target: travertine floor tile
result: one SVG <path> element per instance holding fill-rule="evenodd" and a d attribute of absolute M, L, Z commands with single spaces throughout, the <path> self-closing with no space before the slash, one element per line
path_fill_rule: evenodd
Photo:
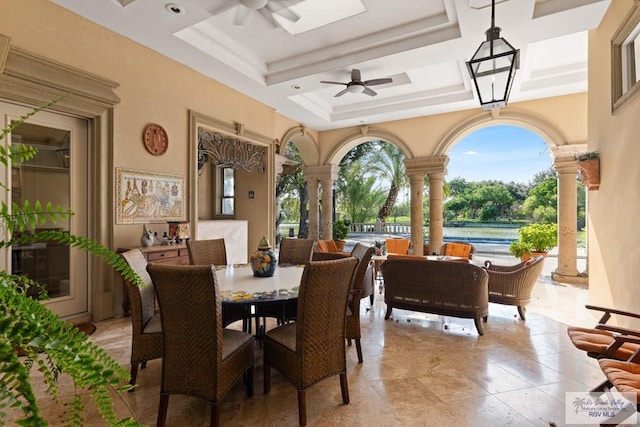
<path fill-rule="evenodd" d="M 375 304 L 369 311 L 369 299 L 363 301 L 361 315 L 363 364 L 358 364 L 354 345 L 346 347 L 349 388 L 351 404 L 343 405 L 338 377 L 326 379 L 307 391 L 308 426 L 315 426 L 471 426 L 548 426 L 550 420 L 564 426 L 564 392 L 587 390 L 601 381 L 602 375 L 596 362 L 572 346 L 566 335 L 566 324 L 593 326 L 596 320 L 593 314 L 585 311 L 586 289 L 555 284 L 544 278 L 534 287 L 534 298 L 528 308 L 526 322 L 519 319 L 515 307 L 490 304 L 489 321 L 484 324 L 485 336 L 479 336 L 471 319 L 461 319 L 394 309 L 392 319 L 384 321 L 385 309 L 383 295 L 376 293 Z M 247 400 L 242 382 L 235 385 L 221 404 L 221 424 L 225 426 L 296 426 L 298 422 L 296 389 L 273 369 L 271 394 L 262 394 L 263 378 L 261 347 L 256 345 L 255 395 Z M 137 391 L 123 395 L 140 422 L 154 426 L 157 414 L 162 361 L 154 360 L 138 373 Z M 102 346 L 128 370 L 130 353 L 130 318 L 100 321 L 91 340 Z M 171 396 L 169 405 L 167 426 L 208 426 L 210 410 L 206 402 L 187 396 Z M 60 425 L 56 415 L 60 408 L 45 402 L 42 406 L 44 413 L 50 416 L 51 426 Z M 87 426 L 104 425 L 97 413 L 91 409 L 85 422 Z M 116 406 L 122 417 L 127 413 L 125 404 L 117 401 Z M 270 319 L 267 328 L 276 326 Z M 68 384 L 62 381 L 63 394 Z"/>

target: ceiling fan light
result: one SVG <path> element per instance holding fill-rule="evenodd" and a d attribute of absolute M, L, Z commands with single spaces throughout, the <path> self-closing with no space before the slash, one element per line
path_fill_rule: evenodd
<path fill-rule="evenodd" d="M 361 93 L 364 91 L 364 87 L 365 86 L 361 85 L 353 84 L 355 85 L 350 85 L 347 87 L 347 91 L 350 93 Z"/>
<path fill-rule="evenodd" d="M 239 0 L 240 4 L 241 4 L 246 7 L 253 10 L 257 10 L 262 8 L 265 7 L 268 2 L 268 0 Z"/>

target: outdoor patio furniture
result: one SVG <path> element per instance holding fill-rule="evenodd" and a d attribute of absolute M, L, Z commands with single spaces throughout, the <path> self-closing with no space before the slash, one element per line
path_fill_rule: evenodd
<path fill-rule="evenodd" d="M 278 255 L 278 264 L 302 264 L 311 261 L 314 244 L 316 242 L 312 239 L 283 238 L 280 243 L 280 247 Z"/>
<path fill-rule="evenodd" d="M 530 303 L 532 290 L 542 272 L 544 257 L 538 256 L 529 259 L 514 266 L 502 266 L 486 261 L 484 265 L 489 277 L 488 285 L 489 297 L 489 302 L 500 304 L 517 306 L 518 312 L 522 320 L 526 320 L 526 304 Z"/>
<path fill-rule="evenodd" d="M 640 337 L 640 330 L 625 328 L 611 325 L 607 323 L 612 317 L 612 314 L 629 318 L 640 319 L 640 314 L 608 308 L 590 305 L 586 305 L 587 309 L 602 312 L 602 316 L 593 328 L 587 328 L 572 326 L 567 327 L 567 332 L 572 343 L 575 347 L 586 352 L 588 356 L 596 359 L 605 358 L 621 360 L 628 360 L 636 351 L 640 350 L 640 345 L 631 341 L 616 340 L 616 337 L 623 335 Z"/>
<path fill-rule="evenodd" d="M 208 265 L 227 266 L 227 260 L 225 242 L 223 237 L 218 239 L 194 240 L 190 239 L 186 241 L 191 266 L 192 265 Z M 237 321 L 243 320 L 243 331 L 251 332 L 251 323 L 250 325 L 251 313 L 250 306 L 240 305 L 228 305 L 223 307 L 223 324 L 225 327 Z"/>
<path fill-rule="evenodd" d="M 253 336 L 245 332 L 223 328 L 222 317 L 222 303 L 214 266 L 206 265 L 190 266 L 149 264 L 148 271 L 154 282 L 162 317 L 164 355 L 163 360 L 159 407 L 157 425 L 161 427 L 165 425 L 170 394 L 183 394 L 197 397 L 207 400 L 211 405 L 211 426 L 219 426 L 219 403 L 238 379 L 245 376 L 247 396 L 253 396 L 254 344 Z"/>
<path fill-rule="evenodd" d="M 386 239 L 385 244 L 387 254 L 408 254 L 409 252 L 411 240 L 410 239 L 400 238 L 394 238 L 392 239 Z"/>
<path fill-rule="evenodd" d="M 475 247 L 471 244 L 467 242 L 457 241 L 453 241 L 451 242 L 447 242 L 443 244 L 440 250 L 440 255 L 461 257 L 464 258 L 473 259 L 476 252 Z"/>
<path fill-rule="evenodd" d="M 189 256 L 190 264 L 195 265 L 227 265 L 227 257 L 224 237 L 217 239 L 197 240 L 187 239 L 186 244 Z"/>
<path fill-rule="evenodd" d="M 627 361 L 623 361 L 605 358 L 599 359 L 598 362 L 606 379 L 601 385 L 591 390 L 589 394 L 606 393 L 612 388 L 621 393 L 630 394 L 631 400 L 626 403 L 617 413 L 609 416 L 610 417 L 599 424 L 602 426 L 616 426 L 620 424 L 632 415 L 640 410 L 640 368 L 640 355 L 636 354 Z M 618 341 L 640 345 L 640 338 L 628 336 L 621 336 L 616 338 Z"/>
<path fill-rule="evenodd" d="M 351 345 L 351 340 L 355 341 L 358 359 L 358 363 L 362 363 L 363 359 L 361 345 L 360 310 L 360 300 L 369 296 L 373 293 L 372 272 L 373 268 L 370 261 L 375 249 L 357 242 L 350 255 L 355 257 L 359 260 L 354 279 L 352 289 L 350 293 L 347 306 L 346 329 L 346 336 L 348 344 Z"/>
<path fill-rule="evenodd" d="M 307 421 L 306 400 L 306 390 L 322 380 L 335 375 L 340 375 L 342 399 L 345 404 L 349 404 L 349 399 L 346 369 L 345 338 L 345 324 L 347 301 L 358 261 L 355 257 L 328 261 L 311 262 L 306 265 L 300 284 L 297 306 L 297 321 L 274 328 L 266 333 L 263 344 L 264 370 L 264 394 L 270 393 L 272 367 L 283 374 L 298 390 L 298 404 L 299 424 L 304 427 Z"/>
<path fill-rule="evenodd" d="M 384 298 L 387 305 L 385 320 L 389 319 L 393 308 L 465 318 L 473 318 L 478 334 L 483 335 L 482 323 L 481 319 L 488 315 L 488 274 L 483 268 L 467 263 L 444 261 L 431 261 L 421 257 L 389 257 L 380 267 L 384 278 L 385 294 Z"/>
<path fill-rule="evenodd" d="M 159 358 L 163 356 L 162 339 L 162 330 L 160 314 L 155 312 L 155 298 L 153 282 L 147 271 L 147 262 L 140 249 L 133 249 L 120 254 L 146 285 L 144 288 L 139 288 L 134 284 L 125 280 L 130 299 L 132 328 L 131 367 L 130 373 L 131 375 L 130 384 L 134 385 L 137 379 L 138 365 L 141 363 L 143 370 L 146 366 L 147 361 Z"/>

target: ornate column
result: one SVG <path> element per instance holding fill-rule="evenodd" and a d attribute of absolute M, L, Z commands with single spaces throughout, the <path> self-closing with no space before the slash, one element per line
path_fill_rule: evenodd
<path fill-rule="evenodd" d="M 430 252 L 439 252 L 443 242 L 443 186 L 444 171 L 442 172 L 436 172 L 428 174 L 429 182 L 430 211 L 429 234 L 429 238 Z"/>
<path fill-rule="evenodd" d="M 332 239 L 333 212 L 333 181 L 338 178 L 339 165 L 328 164 L 330 165 L 322 165 L 310 166 L 303 168 L 304 175 L 310 187 L 309 203 L 310 207 L 310 237 L 317 241 L 320 237 L 323 239 L 328 240 Z M 319 219 L 318 206 L 318 191 L 317 184 L 319 181 L 322 185 L 322 215 Z M 312 180 L 315 180 L 315 194 L 311 187 Z M 321 224 L 320 229 L 317 227 Z"/>
<path fill-rule="evenodd" d="M 557 173 L 558 185 L 558 253 L 557 269 L 552 274 L 552 280 L 568 283 L 585 283 L 584 278 L 579 277 L 579 272 L 577 268 L 577 169 L 574 157 L 576 150 L 579 146 L 561 146 L 553 149 L 554 162 L 553 166 Z"/>
<path fill-rule="evenodd" d="M 410 192 L 411 210 L 410 215 L 411 231 L 411 238 L 412 254 L 421 255 L 423 251 L 424 236 L 423 229 L 423 194 L 424 190 L 423 186 L 424 180 L 424 174 L 418 173 L 409 175 L 410 181 Z M 414 230 L 419 230 L 419 232 L 414 232 Z"/>
<path fill-rule="evenodd" d="M 319 181 L 316 177 L 305 178 L 308 184 L 309 192 L 309 238 L 316 240 L 318 240 L 319 236 L 319 210 L 318 191 Z"/>
<path fill-rule="evenodd" d="M 443 179 L 447 164 L 449 159 L 448 156 L 433 156 L 433 157 L 410 159 L 404 161 L 407 175 L 411 177 L 411 240 L 414 248 L 421 248 L 424 241 L 423 225 L 423 199 L 422 195 L 423 187 L 423 178 L 425 174 L 429 177 L 430 214 L 429 229 L 429 241 L 431 251 L 438 251 L 443 242 L 443 218 L 442 214 L 443 192 Z M 420 189 L 420 197 L 414 193 Z"/>

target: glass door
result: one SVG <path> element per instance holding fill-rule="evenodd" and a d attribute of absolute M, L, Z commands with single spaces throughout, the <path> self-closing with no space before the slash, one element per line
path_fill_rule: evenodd
<path fill-rule="evenodd" d="M 33 206 L 37 200 L 44 205 L 50 201 L 54 207 L 71 208 L 75 214 L 68 220 L 38 224 L 35 229 L 25 232 L 36 232 L 51 229 L 78 235 L 87 236 L 87 122 L 83 120 L 58 114 L 40 112 L 14 130 L 6 144 L 23 144 L 37 148 L 37 154 L 33 159 L 20 163 L 12 163 L 6 175 L 11 184 L 8 201 L 22 205 L 26 200 Z M 73 249 L 53 241 L 43 241 L 25 245 L 13 245 L 10 254 L 4 254 L 12 273 L 24 275 L 44 285 L 51 299 L 44 302 L 53 311 L 64 318 L 88 312 L 87 256 L 83 251 Z M 0 104 L 6 124 L 31 110 L 27 108 L 8 104 Z"/>

